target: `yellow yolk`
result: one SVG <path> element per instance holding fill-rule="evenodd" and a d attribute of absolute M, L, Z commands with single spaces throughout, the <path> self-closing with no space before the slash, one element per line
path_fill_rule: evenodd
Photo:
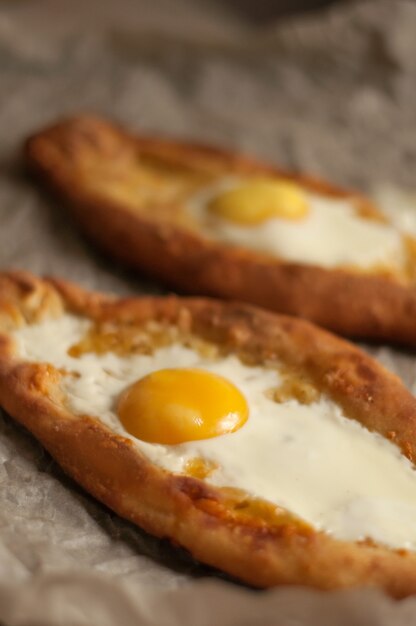
<path fill-rule="evenodd" d="M 300 186 L 290 181 L 266 179 L 255 179 L 242 184 L 219 195 L 210 202 L 208 209 L 216 215 L 239 224 L 248 226 L 261 223 L 272 218 L 279 218 L 295 220 L 303 218 L 308 212 L 308 205 L 305 194 Z"/>
<path fill-rule="evenodd" d="M 169 444 L 177 444 L 189 441 L 211 438 L 235 431 L 245 423 L 248 417 L 248 408 L 246 400 L 237 388 L 225 378 L 203 370 L 183 368 L 185 369 L 163 369 L 150 374 L 134 383 L 122 396 L 118 405 L 118 414 L 121 422 L 128 432 L 139 439 L 150 443 Z"/>

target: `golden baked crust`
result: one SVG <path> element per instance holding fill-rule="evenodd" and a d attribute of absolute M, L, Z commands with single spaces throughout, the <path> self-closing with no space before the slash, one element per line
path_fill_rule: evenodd
<path fill-rule="evenodd" d="M 202 183 L 224 174 L 276 174 L 296 180 L 309 189 L 331 196 L 352 198 L 363 214 L 377 215 L 376 209 L 364 197 L 303 175 L 289 173 L 230 152 L 202 146 L 146 137 L 136 137 L 113 125 L 98 119 L 81 117 L 65 121 L 38 133 L 27 141 L 26 154 L 28 161 L 47 183 L 68 202 L 72 213 L 89 238 L 118 260 L 160 279 L 170 286 L 192 293 L 250 302 L 282 313 L 300 316 L 346 336 L 416 345 L 416 289 L 412 286 L 416 243 L 409 241 L 409 273 L 403 279 L 380 270 L 368 273 L 345 269 L 326 269 L 318 266 L 281 261 L 273 257 L 209 239 L 180 209 L 183 196 Z"/>
<path fill-rule="evenodd" d="M 320 389 L 342 405 L 347 415 L 358 420 L 367 427 L 395 440 L 410 460 L 416 455 L 416 401 L 399 380 L 354 346 L 306 322 L 258 310 L 249 306 L 217 301 L 173 297 L 157 298 L 117 299 L 83 291 L 76 286 L 57 280 L 41 280 L 23 272 L 0 274 L 0 404 L 18 421 L 31 431 L 69 475 L 103 503 L 152 534 L 168 538 L 187 549 L 198 559 L 258 587 L 286 584 L 301 584 L 326 589 L 360 586 L 379 586 L 393 596 L 402 597 L 416 592 L 416 554 L 387 548 L 370 542 L 347 542 L 335 540 L 325 533 L 319 532 L 283 511 L 274 513 L 263 503 L 226 489 L 216 488 L 199 479 L 170 473 L 151 463 L 128 439 L 116 434 L 94 417 L 74 415 L 66 408 L 58 384 L 60 373 L 51 364 L 23 362 L 16 357 L 10 331 L 19 326 L 62 315 L 65 309 L 90 318 L 98 324 L 111 323 L 123 328 L 155 321 L 208 340 L 229 351 L 251 356 L 256 362 L 277 359 L 301 371 Z"/>

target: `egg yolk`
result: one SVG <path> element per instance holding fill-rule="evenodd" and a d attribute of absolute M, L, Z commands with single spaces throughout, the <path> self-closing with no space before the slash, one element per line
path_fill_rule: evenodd
<path fill-rule="evenodd" d="M 305 194 L 301 187 L 293 182 L 284 180 L 262 179 L 254 179 L 234 188 L 226 191 L 212 200 L 207 209 L 216 215 L 239 224 L 248 226 L 258 224 L 273 218 L 279 218 L 295 220 L 303 218 L 308 212 L 308 205 Z"/>
<path fill-rule="evenodd" d="M 130 434 L 145 442 L 164 444 L 178 444 L 190 441 L 210 438 L 233 432 L 241 427 L 248 419 L 248 406 L 244 397 L 236 387 L 225 378 L 203 370 L 183 368 L 185 369 L 165 369 L 154 372 L 137 381 L 121 396 L 118 406 L 118 413 L 121 423 Z"/>

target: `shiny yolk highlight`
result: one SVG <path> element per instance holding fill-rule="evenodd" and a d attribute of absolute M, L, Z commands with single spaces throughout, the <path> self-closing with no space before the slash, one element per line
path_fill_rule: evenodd
<path fill-rule="evenodd" d="M 150 374 L 134 383 L 122 396 L 118 405 L 118 413 L 121 423 L 130 434 L 145 442 L 164 444 L 178 444 L 190 441 L 210 438 L 232 432 L 240 428 L 248 419 L 248 406 L 244 397 L 234 385 L 224 378 L 203 370 L 183 368 L 185 369 L 163 369 Z"/>
<path fill-rule="evenodd" d="M 300 186 L 291 181 L 267 179 L 254 179 L 221 194 L 212 200 L 208 206 L 208 210 L 218 216 L 239 224 L 249 226 L 261 223 L 273 218 L 279 218 L 295 220 L 300 219 L 307 215 L 309 209 L 305 194 Z"/>

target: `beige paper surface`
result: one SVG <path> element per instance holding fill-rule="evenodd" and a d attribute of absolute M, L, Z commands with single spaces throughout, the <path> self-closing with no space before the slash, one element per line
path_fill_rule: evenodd
<path fill-rule="evenodd" d="M 132 127 L 214 142 L 248 151 L 275 161 L 368 189 L 380 182 L 414 186 L 416 155 L 416 5 L 407 0 L 375 0 L 341 5 L 334 11 L 279 25 L 266 24 L 255 30 L 218 4 L 193 0 L 141 2 L 101 2 L 26 1 L 0 4 L 0 267 L 22 267 L 40 273 L 57 274 L 90 287 L 122 293 L 161 291 L 160 287 L 128 274 L 90 249 L 56 201 L 48 198 L 24 172 L 18 154 L 24 136 L 55 117 L 87 109 L 116 117 Z M 261 595 L 220 579 L 181 552 L 141 532 L 94 501 L 66 478 L 36 442 L 6 416 L 0 417 L 0 622 L 15 625 L 162 624 L 202 626 L 210 624 L 268 624 L 319 625 L 416 624 L 416 599 L 396 604 L 378 593 L 361 592 L 325 594 L 299 589 L 281 589 Z M 415 355 L 383 347 L 371 351 L 413 387 L 416 380 Z"/>

